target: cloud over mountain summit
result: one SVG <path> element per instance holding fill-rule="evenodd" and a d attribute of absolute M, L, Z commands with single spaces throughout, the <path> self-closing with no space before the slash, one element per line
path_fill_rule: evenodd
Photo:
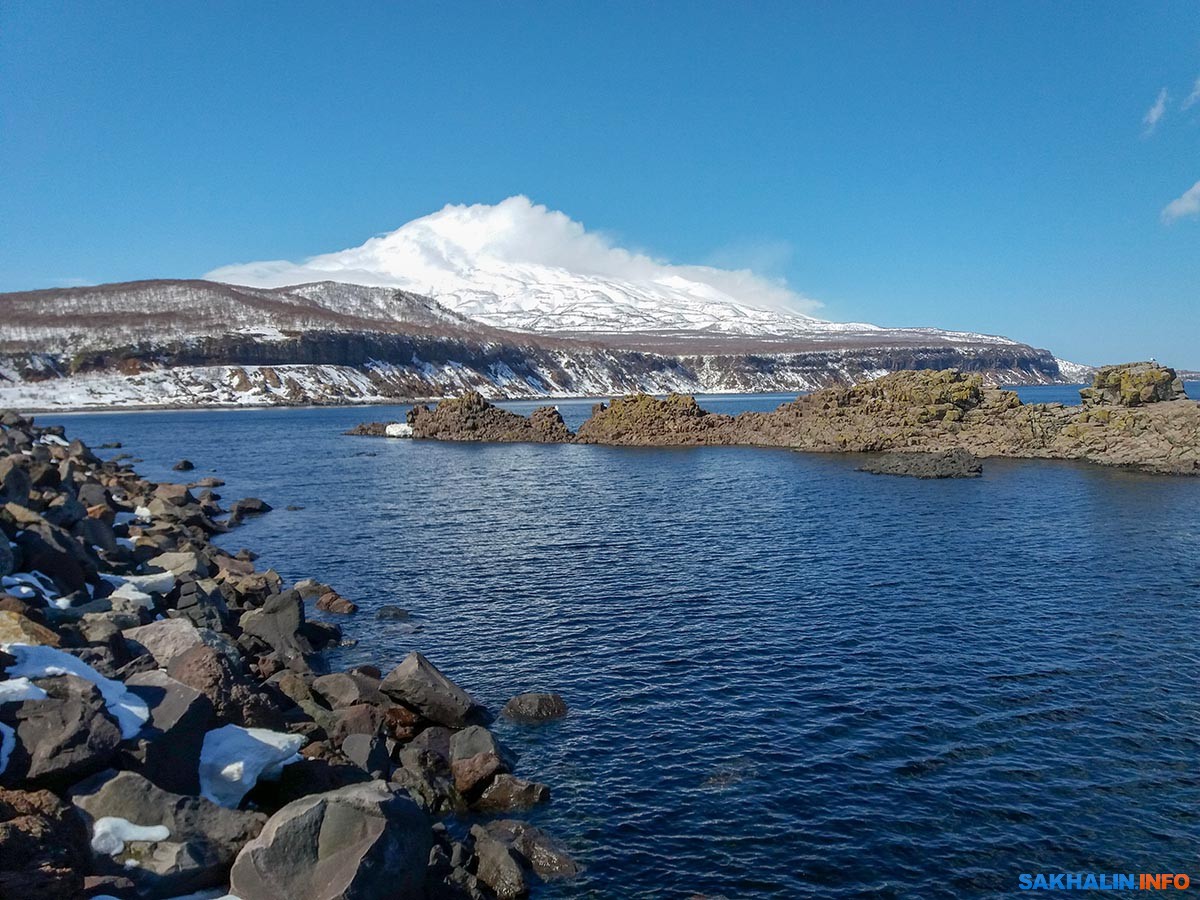
<path fill-rule="evenodd" d="M 494 205 L 450 205 L 355 247 L 298 261 L 272 260 L 223 267 L 206 274 L 210 280 L 269 288 L 325 280 L 399 288 L 432 296 L 450 308 L 490 324 L 550 331 L 630 329 L 696 328 L 741 331 L 783 318 L 795 329 L 818 324 L 805 314 L 820 305 L 776 281 L 747 270 L 673 264 L 619 247 L 566 215 L 516 195 Z"/>

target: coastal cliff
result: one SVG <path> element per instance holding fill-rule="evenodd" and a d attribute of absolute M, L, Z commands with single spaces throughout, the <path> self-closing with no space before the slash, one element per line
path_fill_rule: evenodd
<path fill-rule="evenodd" d="M 1175 371 L 1149 362 L 1101 368 L 1092 386 L 1082 391 L 1082 407 L 1059 404 L 1023 404 L 1015 392 L 986 385 L 981 375 L 954 370 L 898 372 L 850 387 L 833 387 L 814 392 L 767 413 L 749 412 L 731 416 L 706 412 L 693 397 L 673 393 L 661 399 L 641 393 L 598 405 L 574 436 L 562 429 L 537 430 L 538 440 L 633 446 L 748 445 L 825 452 L 936 451 L 963 449 L 980 458 L 997 456 L 1072 459 L 1170 474 L 1200 475 L 1200 404 L 1186 397 Z M 504 427 L 480 429 L 477 423 L 493 418 L 481 396 L 411 410 L 408 420 L 414 437 L 447 440 L 528 440 L 535 429 L 504 412 Z"/>

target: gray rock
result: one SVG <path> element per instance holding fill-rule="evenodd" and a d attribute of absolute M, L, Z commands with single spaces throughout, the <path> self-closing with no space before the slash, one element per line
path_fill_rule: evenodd
<path fill-rule="evenodd" d="M 425 872 L 433 840 L 429 819 L 410 798 L 379 780 L 295 800 L 271 817 L 259 836 L 242 848 L 231 871 L 230 893 L 249 900 L 368 900 L 385 896 L 391 900 L 424 900 Z"/>
<path fill-rule="evenodd" d="M 46 699 L 0 705 L 0 717 L 15 730 L 17 741 L 0 781 L 10 784 L 60 786 L 105 768 L 113 756 L 121 740 L 120 728 L 107 712 L 103 698 L 94 684 L 71 675 L 44 679 L 37 682 L 49 695 Z"/>
<path fill-rule="evenodd" d="M 377 619 L 383 621 L 393 621 L 406 622 L 410 620 L 411 616 L 410 612 L 398 606 L 392 605 L 385 605 L 378 608 L 376 615 Z"/>
<path fill-rule="evenodd" d="M 508 701 L 502 709 L 502 715 L 514 721 L 531 724 L 565 717 L 568 712 L 567 704 L 558 693 L 545 693 L 529 692 L 517 695 Z"/>
<path fill-rule="evenodd" d="M 541 879 L 548 881 L 576 876 L 583 869 L 573 859 L 562 844 L 539 829 L 523 821 L 510 819 L 502 819 L 471 827 L 471 833 L 477 842 L 496 841 L 513 849 Z"/>
<path fill-rule="evenodd" d="M 150 571 L 169 571 L 178 577 L 187 577 L 195 579 L 206 578 L 210 573 L 208 563 L 202 559 L 200 555 L 194 552 L 168 552 L 155 557 L 146 562 Z"/>
<path fill-rule="evenodd" d="M 477 860 L 476 877 L 501 900 L 512 900 L 526 896 L 529 892 L 529 885 L 520 858 L 511 847 L 499 841 L 486 838 L 477 839 L 475 851 Z"/>
<path fill-rule="evenodd" d="M 331 708 L 338 709 L 364 703 L 379 705 L 387 703 L 380 690 L 379 681 L 360 674 L 348 673 L 335 673 L 318 677 L 312 682 L 311 690 L 328 703 Z"/>
<path fill-rule="evenodd" d="M 185 581 L 180 584 L 179 596 L 174 614 L 186 618 L 199 628 L 207 628 L 218 631 L 224 629 L 230 618 L 229 610 L 217 584 L 212 578 L 195 581 Z"/>
<path fill-rule="evenodd" d="M 340 748 L 346 758 L 373 777 L 386 779 L 391 771 L 390 757 L 384 739 L 374 735 L 358 733 L 345 736 Z"/>
<path fill-rule="evenodd" d="M 123 752 L 128 762 L 161 788 L 185 795 L 198 794 L 200 789 L 198 774 L 199 756 L 205 734 L 213 723 L 214 711 L 211 701 L 202 693 L 158 670 L 130 676 L 125 682 L 128 689 L 147 702 L 150 712 L 150 720 L 139 735 L 134 748 Z"/>
<path fill-rule="evenodd" d="M 77 497 L 86 507 L 103 506 L 113 507 L 112 497 L 107 488 L 97 482 L 87 482 L 79 486 L 77 490 Z"/>
<path fill-rule="evenodd" d="M 76 523 L 72 530 L 75 536 L 81 540 L 88 546 L 98 547 L 107 554 L 116 554 L 121 553 L 122 549 L 117 543 L 113 528 L 104 520 L 84 516 Z"/>
<path fill-rule="evenodd" d="M 887 452 L 865 463 L 859 470 L 870 473 L 934 479 L 979 477 L 983 470 L 982 462 L 967 450 L 958 449 L 930 452 Z"/>
<path fill-rule="evenodd" d="M 314 649 L 302 630 L 305 620 L 303 602 L 298 592 L 291 590 L 270 596 L 262 607 L 243 614 L 239 623 L 243 631 L 260 639 L 273 649 L 285 665 L 298 671 L 307 671 L 319 665 Z"/>
<path fill-rule="evenodd" d="M 510 750 L 499 743 L 491 732 L 485 726 L 473 725 L 452 734 L 450 742 L 450 762 L 469 758 L 482 754 L 492 755 L 503 761 L 506 767 L 511 768 L 516 762 L 515 756 Z"/>
<path fill-rule="evenodd" d="M 133 879 L 140 889 L 155 896 L 170 896 L 225 884 L 229 868 L 241 848 L 262 830 L 267 816 L 256 812 L 225 809 L 199 796 L 185 796 L 163 790 L 139 774 L 127 771 L 115 772 L 110 770 L 96 775 L 71 789 L 71 800 L 91 830 L 95 820 L 105 817 L 119 817 L 140 826 L 165 826 L 169 832 L 167 840 L 150 843 L 126 844 L 124 851 L 113 857 L 97 856 L 98 868 L 121 873 Z M 124 862 L 134 859 L 137 865 L 126 868 Z"/>
<path fill-rule="evenodd" d="M 415 709 L 427 718 L 437 723 L 452 727 L 460 727 L 467 724 L 480 713 L 480 708 L 466 692 L 447 678 L 423 654 L 413 651 L 382 681 L 381 688 L 385 694 Z"/>
<path fill-rule="evenodd" d="M 204 642 L 199 631 L 191 621 L 181 618 L 159 620 L 146 625 L 128 629 L 123 632 L 125 639 L 140 648 L 144 648 L 155 660 L 160 667 L 167 667 L 171 661 L 193 647 Z"/>

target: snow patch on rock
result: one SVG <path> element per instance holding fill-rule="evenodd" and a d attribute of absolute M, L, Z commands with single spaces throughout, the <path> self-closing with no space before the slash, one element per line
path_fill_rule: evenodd
<path fill-rule="evenodd" d="M 17 662 L 7 668 L 9 676 L 15 678 L 23 677 L 33 678 L 50 677 L 69 674 L 92 683 L 99 689 L 108 710 L 120 727 L 123 740 L 137 735 L 149 718 L 149 710 L 145 701 L 131 692 L 120 682 L 105 677 L 78 658 L 51 647 L 10 643 L 0 645 L 0 649 L 14 656 Z"/>
<path fill-rule="evenodd" d="M 199 773 L 202 797 L 226 808 L 237 808 L 245 794 L 257 783 L 258 779 L 275 780 L 280 776 L 284 767 L 301 759 L 298 752 L 305 742 L 303 736 L 262 729 L 227 725 L 208 732 L 205 736 L 200 754 Z"/>
<path fill-rule="evenodd" d="M 170 836 L 170 830 L 164 825 L 150 826 L 142 826 L 136 825 L 123 818 L 111 816 L 98 818 L 93 824 L 93 832 L 91 846 L 94 851 L 103 855 L 114 856 L 122 852 L 127 842 L 153 842 L 167 840 Z"/>

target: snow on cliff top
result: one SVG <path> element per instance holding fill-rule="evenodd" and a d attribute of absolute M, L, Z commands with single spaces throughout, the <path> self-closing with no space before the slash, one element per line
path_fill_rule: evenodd
<path fill-rule="evenodd" d="M 398 288 L 431 296 L 453 311 L 492 326 L 525 331 L 554 332 L 645 332 L 702 331 L 719 334 L 799 336 L 825 332 L 874 331 L 876 325 L 829 323 L 806 314 L 818 305 L 778 282 L 747 271 L 671 264 L 619 247 L 564 215 L 517 195 L 494 205 L 451 205 L 351 249 L 315 256 L 300 263 L 277 260 L 229 266 L 208 273 L 207 279 L 250 286 L 276 287 L 323 280 Z"/>

